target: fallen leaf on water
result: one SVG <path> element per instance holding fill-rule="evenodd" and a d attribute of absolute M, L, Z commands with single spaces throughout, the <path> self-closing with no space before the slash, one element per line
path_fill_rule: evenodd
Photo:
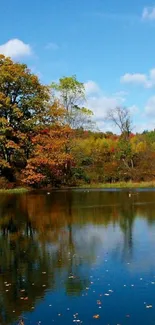
<path fill-rule="evenodd" d="M 103 303 L 99 300 L 97 300 L 97 304 L 100 305 Z"/>
<path fill-rule="evenodd" d="M 93 315 L 93 318 L 97 319 L 100 318 L 99 314 L 95 314 L 97 315 Z"/>

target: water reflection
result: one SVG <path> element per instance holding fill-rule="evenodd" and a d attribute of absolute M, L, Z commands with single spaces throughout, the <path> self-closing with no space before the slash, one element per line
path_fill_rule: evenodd
<path fill-rule="evenodd" d="M 112 250 L 113 259 L 118 260 L 122 263 L 130 262 L 134 259 L 136 240 L 134 236 L 134 230 L 136 226 L 136 220 L 140 218 L 146 221 L 151 230 L 155 223 L 155 192 L 145 192 L 135 193 L 129 198 L 128 192 L 78 191 L 62 191 L 58 192 L 53 192 L 49 195 L 43 192 L 20 195 L 0 195 L 0 324 L 11 324 L 24 312 L 33 310 L 37 302 L 43 298 L 47 292 L 55 291 L 64 288 L 67 295 L 80 296 L 85 288 L 90 286 L 90 280 L 89 271 L 96 261 L 102 249 L 102 259 Z"/>

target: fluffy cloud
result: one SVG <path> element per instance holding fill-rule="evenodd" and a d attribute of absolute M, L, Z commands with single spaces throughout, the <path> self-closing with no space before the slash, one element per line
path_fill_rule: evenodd
<path fill-rule="evenodd" d="M 133 132 L 142 133 L 142 132 L 147 130 L 149 131 L 154 130 L 155 126 L 154 122 L 146 121 L 148 122 L 139 122 L 141 123 L 136 122 L 136 128 L 134 128 Z"/>
<path fill-rule="evenodd" d="M 131 105 L 133 106 L 128 107 L 129 113 L 130 111 L 131 116 L 133 116 L 139 113 L 139 108 L 135 105 Z"/>
<path fill-rule="evenodd" d="M 110 95 L 105 95 L 101 89 L 95 81 L 89 80 L 89 81 L 85 83 L 87 106 L 89 108 L 93 111 L 94 115 L 94 119 L 97 124 L 97 126 L 100 130 L 118 132 L 111 124 L 106 121 L 106 116 L 109 109 L 114 108 L 117 106 L 123 105 L 126 99 L 125 96 L 128 95 L 124 92 L 120 92 Z"/>
<path fill-rule="evenodd" d="M 121 104 L 117 98 L 112 96 L 111 97 L 109 96 L 102 95 L 100 96 L 92 96 L 87 99 L 88 107 L 90 107 L 93 111 L 97 120 L 104 119 L 108 111 L 108 109 L 113 108 Z"/>
<path fill-rule="evenodd" d="M 18 39 L 12 39 L 10 40 L 4 44 L 0 45 L 0 54 L 2 54 L 6 56 L 12 57 L 14 59 L 22 57 L 31 55 L 32 54 L 32 50 L 29 44 L 26 44 L 22 41 Z"/>
<path fill-rule="evenodd" d="M 115 93 L 111 95 L 106 95 L 102 90 L 97 83 L 91 80 L 85 83 L 85 85 L 87 102 L 86 104 L 88 108 L 89 108 L 93 111 L 94 115 L 94 119 L 96 123 L 98 129 L 104 131 L 104 132 L 109 131 L 111 131 L 115 133 L 119 133 L 119 132 L 118 128 L 111 123 L 107 121 L 106 117 L 109 109 L 114 108 L 118 106 L 124 106 L 126 101 L 126 98 L 128 94 L 127 92 L 121 91 Z M 135 105 L 131 105 L 133 106 L 128 107 L 132 119 L 135 120 L 135 119 L 139 113 L 139 108 Z M 137 129 L 137 123 L 136 125 L 136 131 Z M 135 132 L 135 127 L 134 130 Z"/>
<path fill-rule="evenodd" d="M 147 102 L 146 106 L 145 107 L 145 115 L 148 117 L 152 119 L 153 117 L 155 120 L 155 96 L 152 96 L 152 98 L 151 96 Z"/>
<path fill-rule="evenodd" d="M 105 95 L 101 89 L 96 82 L 90 80 L 84 84 L 85 86 L 87 102 L 87 104 L 93 111 L 97 119 L 104 118 L 105 118 L 106 115 L 109 108 L 112 108 L 122 104 L 123 103 L 125 99 L 124 95 L 125 94 L 120 92 L 110 96 Z"/>
<path fill-rule="evenodd" d="M 131 84 L 136 85 L 140 85 L 146 88 L 151 88 L 155 86 L 155 68 L 154 68 L 150 70 L 148 75 L 139 73 L 127 73 L 121 77 L 120 82 L 121 80 L 121 83 Z"/>
<path fill-rule="evenodd" d="M 90 80 L 88 81 L 84 84 L 86 93 L 86 97 L 87 96 L 94 94 L 98 94 L 100 93 L 100 89 L 99 87 L 94 81 Z"/>
<path fill-rule="evenodd" d="M 155 7 L 145 7 L 143 10 L 142 15 L 142 19 L 145 20 L 151 20 L 149 21 L 155 20 Z"/>
<path fill-rule="evenodd" d="M 137 73 L 133 74 L 127 73 L 125 75 L 121 77 L 121 82 L 124 83 L 140 84 L 146 87 L 147 87 L 147 76 L 143 74 Z"/>

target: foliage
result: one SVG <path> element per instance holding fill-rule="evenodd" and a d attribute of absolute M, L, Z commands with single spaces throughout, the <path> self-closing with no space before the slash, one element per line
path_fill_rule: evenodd
<path fill-rule="evenodd" d="M 85 91 L 84 84 L 78 81 L 75 75 L 70 77 L 66 77 L 60 78 L 58 83 L 53 82 L 51 85 L 52 93 L 53 98 L 59 98 L 61 104 L 62 104 L 66 111 L 65 117 L 65 121 L 70 127 L 74 129 L 83 128 L 88 128 L 89 130 L 91 123 L 91 117 L 93 114 L 91 110 L 83 106 L 85 102 Z"/>
<path fill-rule="evenodd" d="M 41 85 L 37 77 L 33 74 L 30 71 L 25 64 L 14 63 L 10 58 L 6 58 L 2 55 L 0 55 L 0 170 L 1 174 L 5 176 L 9 175 L 10 182 L 14 180 L 15 167 L 19 166 L 24 167 L 26 164 L 26 159 L 29 158 L 32 148 L 31 138 L 33 134 L 37 132 L 37 129 L 40 123 L 42 123 L 44 115 L 46 111 L 46 106 L 49 99 L 49 93 L 47 87 Z"/>
<path fill-rule="evenodd" d="M 15 187 L 31 186 L 36 188 L 69 185 L 73 186 L 91 183 L 112 183 L 128 181 L 154 181 L 155 175 L 155 131 L 145 131 L 141 134 L 133 134 L 130 113 L 128 108 L 118 107 L 109 110 L 107 117 L 113 124 L 119 128 L 121 134 L 117 135 L 111 132 L 95 132 L 93 126 L 91 110 L 85 107 L 86 102 L 84 84 L 77 80 L 76 76 L 64 77 L 59 79 L 58 83 L 54 83 L 49 87 L 44 85 L 39 81 L 38 77 L 31 73 L 25 64 L 14 62 L 9 58 L 0 55 L 0 189 L 11 189 Z"/>
<path fill-rule="evenodd" d="M 31 158 L 27 161 L 27 165 L 23 173 L 24 177 L 23 181 L 28 185 L 40 186 L 43 185 L 50 185 L 55 186 L 65 182 L 66 168 L 67 163 L 72 163 L 72 155 L 66 151 L 66 147 L 69 143 L 69 135 L 73 131 L 67 126 L 61 126 L 56 125 L 46 130 L 41 130 L 39 134 L 35 135 L 32 139 L 33 145 L 34 143 L 35 148 L 34 152 Z"/>

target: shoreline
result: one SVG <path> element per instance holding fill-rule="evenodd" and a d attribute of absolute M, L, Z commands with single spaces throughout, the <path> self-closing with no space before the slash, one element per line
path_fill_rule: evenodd
<path fill-rule="evenodd" d="M 7 194 L 5 193 L 10 194 L 17 194 L 15 193 L 20 194 L 26 193 L 30 191 L 31 191 L 31 189 L 23 188 L 15 188 L 11 189 L 0 189 L 0 194 Z"/>
<path fill-rule="evenodd" d="M 98 183 L 88 184 L 84 184 L 77 186 L 63 186 L 59 188 L 54 187 L 52 188 L 42 188 L 38 189 L 28 188 L 22 188 L 4 189 L 0 189 L 0 194 L 22 194 L 34 191 L 45 191 L 60 190 L 83 189 L 120 189 L 145 188 L 155 188 L 155 181 L 149 182 L 127 182 L 107 183 Z"/>
<path fill-rule="evenodd" d="M 96 183 L 88 185 L 83 185 L 78 188 L 80 188 L 97 189 L 113 189 L 118 188 L 116 189 L 121 189 L 142 188 L 155 188 L 155 181 L 151 181 L 149 182 L 125 182 L 107 183 L 103 183 L 105 184 L 100 183 Z"/>

